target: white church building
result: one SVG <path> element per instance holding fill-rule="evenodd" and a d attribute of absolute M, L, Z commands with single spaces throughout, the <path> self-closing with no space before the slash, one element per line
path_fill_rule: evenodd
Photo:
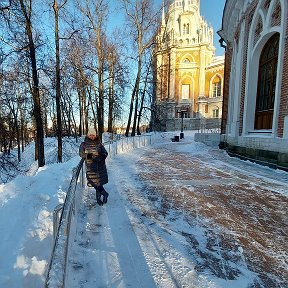
<path fill-rule="evenodd" d="M 177 0 L 170 1 L 168 6 L 163 8 L 162 20 L 156 38 L 156 44 L 153 54 L 154 63 L 153 66 L 155 83 L 154 92 L 155 114 L 154 125 L 157 130 L 180 130 L 180 124 L 184 122 L 184 128 L 189 129 L 193 129 L 204 119 L 212 123 L 216 123 L 220 126 L 222 110 L 224 71 L 224 56 L 215 56 L 215 48 L 213 42 L 213 29 L 200 14 L 200 0 Z"/>

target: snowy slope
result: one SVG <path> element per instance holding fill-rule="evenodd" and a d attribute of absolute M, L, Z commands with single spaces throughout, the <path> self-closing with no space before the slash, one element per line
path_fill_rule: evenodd
<path fill-rule="evenodd" d="M 53 227 L 53 210 L 57 204 L 63 202 L 70 181 L 72 169 L 78 162 L 79 158 L 74 156 L 78 154 L 78 144 L 74 144 L 67 140 L 64 145 L 67 158 L 73 158 L 62 164 L 49 164 L 39 169 L 34 161 L 34 145 L 30 145 L 25 151 L 23 155 L 22 168 L 26 173 L 18 176 L 9 183 L 0 185 L 0 232 L 1 236 L 0 255 L 0 287 L 18 288 L 23 287 L 35 288 L 43 287 L 44 277 L 47 263 L 49 259 L 51 251 Z M 46 139 L 46 162 L 51 163 L 56 154 L 56 143 L 55 139 Z"/>

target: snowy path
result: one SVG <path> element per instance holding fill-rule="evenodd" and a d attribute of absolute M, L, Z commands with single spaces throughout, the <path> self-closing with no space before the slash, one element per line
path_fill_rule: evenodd
<path fill-rule="evenodd" d="M 153 279 L 148 268 L 144 257 L 130 222 L 121 197 L 117 192 L 117 188 L 110 185 L 108 190 L 113 191 L 113 196 L 109 200 L 109 205 L 100 207 L 96 203 L 94 192 L 92 188 L 84 190 L 80 210 L 78 214 L 77 233 L 75 241 L 73 245 L 73 252 L 69 257 L 70 264 L 68 268 L 66 287 L 76 288 L 83 287 L 155 287 Z M 141 286 L 144 282 L 149 286 Z"/>
<path fill-rule="evenodd" d="M 69 257 L 69 264 L 66 276 L 66 287 L 72 288 L 119 287 L 147 288 L 160 287 L 166 288 L 181 287 L 216 287 L 204 276 L 195 274 L 193 261 L 185 250 L 186 241 L 175 232 L 167 227 L 158 226 L 155 221 L 151 221 L 137 208 L 144 207 L 150 209 L 146 200 L 141 198 L 142 188 L 137 179 L 133 182 L 133 177 L 137 177 L 133 168 L 135 168 L 124 161 L 130 162 L 134 156 L 136 160 L 143 151 L 139 151 L 134 155 L 116 157 L 108 166 L 111 171 L 109 184 L 105 186 L 110 193 L 109 204 L 101 207 L 96 204 L 93 188 L 86 188 L 83 193 L 78 215 L 78 220 L 75 239 Z M 138 194 L 131 197 L 138 202 L 130 203 L 124 199 L 121 189 L 125 190 L 125 195 Z"/>
<path fill-rule="evenodd" d="M 164 142 L 157 146 L 138 149 L 131 153 L 116 156 L 108 162 L 110 182 L 105 186 L 110 195 L 107 206 L 101 207 L 94 205 L 95 199 L 92 188 L 84 191 L 78 219 L 77 233 L 69 262 L 66 287 L 73 288 L 127 287 L 164 288 L 184 287 L 199 288 L 241 288 L 260 287 L 287 288 L 288 277 L 287 272 L 288 265 L 285 261 L 288 251 L 286 247 L 288 223 L 287 219 L 288 201 L 287 194 L 288 174 L 227 156 L 224 151 L 209 148 L 202 144 L 194 142 L 188 138 L 179 143 Z"/>

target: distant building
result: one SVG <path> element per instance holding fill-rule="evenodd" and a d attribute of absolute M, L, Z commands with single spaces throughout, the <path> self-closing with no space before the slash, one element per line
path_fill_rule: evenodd
<path fill-rule="evenodd" d="M 215 57 L 215 48 L 213 45 L 213 30 L 200 15 L 200 0 L 176 0 L 171 2 L 166 13 L 163 7 L 162 23 L 156 37 L 156 46 L 154 50 L 154 73 L 155 77 L 154 102 L 154 112 L 153 126 L 158 130 L 179 130 L 184 117 L 184 129 L 191 129 L 199 127 L 200 119 L 212 119 L 210 126 L 220 125 L 220 121 L 222 114 L 222 110 L 224 67 L 224 56 Z"/>
<path fill-rule="evenodd" d="M 221 145 L 226 148 L 229 152 L 284 168 L 288 169 L 288 4 L 287 0 L 227 0 L 224 9 L 222 23 L 222 30 L 218 32 L 226 46 L 225 61 L 225 73 Z"/>

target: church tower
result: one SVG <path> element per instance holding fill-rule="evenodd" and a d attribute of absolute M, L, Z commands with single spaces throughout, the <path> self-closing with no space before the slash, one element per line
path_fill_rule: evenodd
<path fill-rule="evenodd" d="M 222 95 L 224 64 L 224 57 L 215 57 L 215 48 L 213 45 L 213 28 L 200 16 L 200 0 L 173 0 L 169 6 L 166 12 L 163 5 L 162 19 L 156 38 L 156 45 L 153 56 L 154 60 L 155 89 L 154 90 L 155 117 L 152 121 L 157 130 L 178 130 L 182 121 L 178 120 L 185 117 L 185 129 L 195 129 L 195 123 L 200 123 L 197 120 L 205 118 L 220 119 L 222 111 Z"/>

